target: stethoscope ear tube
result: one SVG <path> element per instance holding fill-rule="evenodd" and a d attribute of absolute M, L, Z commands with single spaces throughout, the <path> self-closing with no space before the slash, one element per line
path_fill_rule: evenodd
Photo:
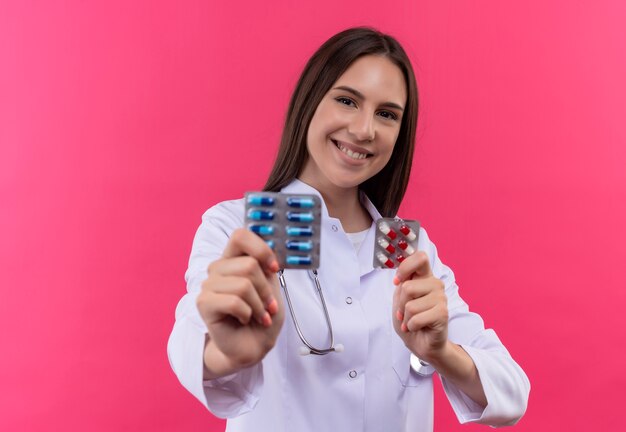
<path fill-rule="evenodd" d="M 290 298 L 289 293 L 284 275 L 284 269 L 280 269 L 278 275 L 280 284 L 285 293 L 286 298 L 290 312 L 292 318 L 297 332 L 300 339 L 305 345 L 305 346 L 300 347 L 299 354 L 304 356 L 309 354 L 320 355 L 325 355 L 331 352 L 342 352 L 344 348 L 342 344 L 334 345 L 334 336 L 331 322 L 318 277 L 317 270 L 309 270 L 313 277 L 316 290 L 321 301 L 329 333 L 330 340 L 330 344 L 328 348 L 318 348 L 311 345 L 304 336 L 301 330 Z"/>

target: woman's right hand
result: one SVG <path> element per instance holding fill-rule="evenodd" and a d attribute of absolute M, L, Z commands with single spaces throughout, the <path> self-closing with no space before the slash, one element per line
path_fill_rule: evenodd
<path fill-rule="evenodd" d="M 284 310 L 276 273 L 279 267 L 274 253 L 262 239 L 250 231 L 242 228 L 234 231 L 224 251 L 222 258 L 209 265 L 207 278 L 202 285 L 202 290 L 197 299 L 197 307 L 208 328 L 208 333 L 204 353 L 204 379 L 212 379 L 231 374 L 241 369 L 258 363 L 274 346 L 284 320 Z"/>

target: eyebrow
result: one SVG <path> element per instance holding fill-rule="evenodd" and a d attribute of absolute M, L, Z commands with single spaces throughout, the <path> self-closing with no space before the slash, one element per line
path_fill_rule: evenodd
<path fill-rule="evenodd" d="M 337 90 L 343 90 L 348 92 L 361 99 L 365 99 L 364 95 L 360 92 L 348 86 L 339 86 L 332 89 Z M 382 104 L 381 105 L 381 106 L 393 108 L 397 109 L 403 112 L 403 107 L 393 102 L 386 102 Z"/>

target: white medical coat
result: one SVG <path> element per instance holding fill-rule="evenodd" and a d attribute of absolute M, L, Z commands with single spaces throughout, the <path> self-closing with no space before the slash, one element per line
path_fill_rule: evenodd
<path fill-rule="evenodd" d="M 219 379 L 203 382 L 203 351 L 207 329 L 196 307 L 196 299 L 210 263 L 220 257 L 233 230 L 244 226 L 244 200 L 220 202 L 205 213 L 194 240 L 186 277 L 188 293 L 180 300 L 176 310 L 176 321 L 168 343 L 168 354 L 171 366 L 182 384 L 217 417 L 228 418 L 227 431 L 255 431 L 289 432 L 296 431 L 433 431 L 433 375 L 421 376 L 410 368 L 410 352 L 395 332 L 392 323 L 393 270 L 374 269 L 372 263 L 375 229 L 372 225 L 357 255 L 339 220 L 330 217 L 324 204 L 322 210 L 320 281 L 334 330 L 335 342 L 345 345 L 344 352 L 318 356 L 299 356 L 299 349 L 302 345 L 288 311 L 276 345 L 259 364 Z M 444 378 L 442 380 L 446 394 L 460 422 L 475 422 L 498 426 L 514 424 L 525 412 L 530 386 L 526 376 L 501 343 L 493 330 L 484 328 L 482 318 L 468 310 L 467 304 L 460 298 L 452 271 L 439 260 L 436 248 L 422 227 L 417 248 L 426 252 L 434 275 L 445 283 L 449 314 L 449 339 L 462 346 L 476 364 L 488 402 L 484 410 Z M 328 333 L 321 305 L 308 271 L 287 269 L 285 277 L 300 326 L 305 336 L 314 346 L 327 347 Z M 320 194 L 314 189 L 297 179 L 281 191 L 289 193 Z M 362 193 L 361 199 L 374 221 L 381 215 Z"/>

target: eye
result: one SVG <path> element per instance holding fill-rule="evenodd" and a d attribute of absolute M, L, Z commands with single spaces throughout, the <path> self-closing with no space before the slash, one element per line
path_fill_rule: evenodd
<path fill-rule="evenodd" d="M 341 104 L 348 106 L 355 106 L 355 102 L 351 99 L 346 97 L 337 97 L 336 100 Z"/>
<path fill-rule="evenodd" d="M 398 116 L 394 113 L 390 111 L 381 111 L 379 114 L 385 118 L 387 119 L 394 120 L 398 120 Z"/>

